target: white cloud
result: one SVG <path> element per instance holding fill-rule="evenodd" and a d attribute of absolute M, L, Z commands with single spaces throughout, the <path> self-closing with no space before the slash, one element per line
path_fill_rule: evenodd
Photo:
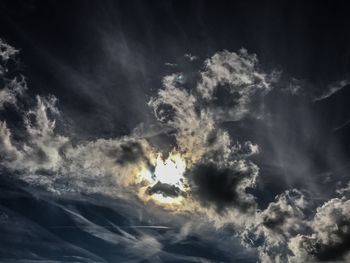
<path fill-rule="evenodd" d="M 2 61 L 6 62 L 15 56 L 19 51 L 5 42 L 5 41 L 0 38 L 0 56 Z"/>
<path fill-rule="evenodd" d="M 234 150 L 231 146 L 231 140 L 226 132 L 219 127 L 224 115 L 237 120 L 242 119 L 249 111 L 249 104 L 251 97 L 260 92 L 265 94 L 272 89 L 271 83 L 274 81 L 274 74 L 269 75 L 262 72 L 258 69 L 258 61 L 255 55 L 248 54 L 246 50 L 242 49 L 239 53 L 224 51 L 216 53 L 210 58 L 205 61 L 203 70 L 199 72 L 200 78 L 191 91 L 176 80 L 179 74 L 172 74 L 164 77 L 163 82 L 163 89 L 159 90 L 157 96 L 150 100 L 149 105 L 153 107 L 155 115 L 159 121 L 175 129 L 177 142 L 180 151 L 187 155 L 192 155 L 188 159 L 198 160 L 205 154 L 212 152 L 219 152 L 226 160 Z M 215 104 L 216 97 L 215 94 L 216 90 L 223 89 L 222 85 L 227 85 L 229 92 L 228 96 L 232 96 L 232 102 L 224 108 Z M 259 147 L 255 146 L 249 150 L 257 152 Z"/>
<path fill-rule="evenodd" d="M 210 136 L 216 134 L 218 137 L 218 143 L 212 146 L 212 148 L 226 148 L 230 141 L 228 135 L 224 132 L 218 130 L 214 122 L 211 112 L 205 109 L 198 108 L 198 100 L 195 96 L 184 89 L 176 86 L 175 81 L 176 75 L 174 74 L 165 77 L 163 81 L 164 88 L 158 91 L 157 97 L 152 99 L 148 104 L 153 107 L 155 115 L 160 122 L 165 123 L 176 130 L 176 139 L 179 150 L 189 162 L 197 162 L 210 148 L 208 141 Z M 165 106 L 172 108 L 170 113 L 166 112 L 161 108 Z"/>
<path fill-rule="evenodd" d="M 208 100 L 215 98 L 215 92 L 219 89 L 226 87 L 235 104 L 235 106 L 228 109 L 217 109 L 217 113 L 222 115 L 225 113 L 235 120 L 241 120 L 249 111 L 249 103 L 252 96 L 257 92 L 266 93 L 272 89 L 271 83 L 274 82 L 277 75 L 272 73 L 269 75 L 259 70 L 258 65 L 258 60 L 256 54 L 249 54 L 245 49 L 241 49 L 238 53 L 226 51 L 218 52 L 205 61 L 205 68 L 200 74 L 201 78 L 197 86 L 197 89 L 203 99 Z"/>
<path fill-rule="evenodd" d="M 7 127 L 5 122 L 1 122 L 0 135 L 1 133 L 0 141 L 3 146 L 1 153 L 2 154 L 9 157 L 6 163 L 7 167 L 14 170 L 19 170 L 24 169 L 32 172 L 41 169 L 56 171 L 61 164 L 62 159 L 59 151 L 67 144 L 69 138 L 55 134 L 55 121 L 48 118 L 48 109 L 55 113 L 57 110 L 54 104 L 56 99 L 52 98 L 46 99 L 38 96 L 37 99 L 37 103 L 34 109 L 27 112 L 24 118 L 24 122 L 27 133 L 25 142 L 13 144 L 11 137 L 11 132 Z"/>
<path fill-rule="evenodd" d="M 23 94 L 23 93 L 27 88 L 25 79 L 22 75 L 14 76 L 8 74 L 13 73 L 8 71 L 7 64 L 10 60 L 15 61 L 18 51 L 11 46 L 6 43 L 0 38 L 0 74 L 1 82 L 3 86 L 0 87 L 0 110 L 4 109 L 4 105 L 9 104 L 16 105 L 17 97 Z"/>
<path fill-rule="evenodd" d="M 23 154 L 12 144 L 11 139 L 11 133 L 7 126 L 6 122 L 1 122 L 0 120 L 0 154 L 2 161 L 2 165 L 10 166 L 9 165 L 13 162 L 17 162 L 15 161 L 20 160 L 23 158 Z"/>
<path fill-rule="evenodd" d="M 5 104 L 9 104 L 16 105 L 18 96 L 22 95 L 27 88 L 26 83 L 24 77 L 21 76 L 21 80 L 18 80 L 18 78 L 14 78 L 10 81 L 6 81 L 5 83 L 5 87 L 2 87 L 2 89 L 0 89 L 0 110 L 3 109 Z"/>

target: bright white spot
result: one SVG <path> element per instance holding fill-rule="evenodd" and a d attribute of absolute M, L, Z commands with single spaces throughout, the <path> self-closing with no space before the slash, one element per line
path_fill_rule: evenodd
<path fill-rule="evenodd" d="M 183 197 L 182 196 L 176 197 L 163 196 L 162 194 L 153 194 L 151 198 L 162 204 L 173 204 L 180 203 L 183 199 Z"/>
<path fill-rule="evenodd" d="M 174 185 L 181 188 L 183 184 L 184 177 L 183 176 L 184 173 L 186 168 L 186 164 L 184 160 L 181 158 L 179 154 L 175 154 L 177 155 L 170 155 L 168 159 L 164 160 L 162 159 L 160 155 L 158 155 L 156 162 L 155 171 L 154 173 L 156 180 L 162 183 L 167 184 Z"/>
<path fill-rule="evenodd" d="M 171 153 L 168 158 L 164 160 L 161 154 L 158 155 L 154 162 L 155 169 L 153 174 L 149 169 L 143 169 L 140 173 L 141 178 L 148 182 L 150 187 L 154 186 L 158 182 L 165 184 L 173 185 L 177 187 L 182 191 L 186 191 L 187 189 L 186 178 L 184 177 L 184 173 L 186 169 L 186 162 L 182 159 L 180 154 L 176 153 L 175 154 Z M 183 198 L 182 196 L 175 197 L 165 196 L 160 193 L 156 193 L 152 195 L 151 194 L 151 198 L 159 203 L 168 204 L 180 203 Z"/>
<path fill-rule="evenodd" d="M 154 179 L 152 177 L 152 173 L 147 169 L 143 169 L 142 171 L 141 169 L 140 175 L 142 178 L 143 179 L 149 182 L 154 182 Z"/>

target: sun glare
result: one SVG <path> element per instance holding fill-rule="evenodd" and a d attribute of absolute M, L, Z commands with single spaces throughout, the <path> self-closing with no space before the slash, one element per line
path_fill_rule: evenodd
<path fill-rule="evenodd" d="M 158 154 L 157 157 L 154 161 L 154 169 L 153 173 L 148 169 L 143 169 L 140 173 L 140 175 L 144 181 L 148 181 L 149 187 L 151 187 L 159 183 L 177 187 L 180 190 L 185 192 L 187 187 L 186 180 L 184 175 L 186 168 L 186 163 L 179 153 L 172 153 L 164 160 L 161 154 Z M 155 193 L 149 196 L 157 203 L 166 204 L 172 204 L 181 202 L 184 198 L 181 196 L 167 196 L 161 193 Z"/>
<path fill-rule="evenodd" d="M 183 186 L 183 182 L 184 178 L 183 175 L 185 171 L 186 167 L 186 165 L 185 161 L 181 158 L 180 154 L 174 154 L 176 155 L 171 155 L 165 160 L 162 159 L 161 155 L 158 155 L 156 162 L 155 170 L 154 173 L 156 180 L 162 183 L 167 184 L 174 185 L 180 188 Z"/>

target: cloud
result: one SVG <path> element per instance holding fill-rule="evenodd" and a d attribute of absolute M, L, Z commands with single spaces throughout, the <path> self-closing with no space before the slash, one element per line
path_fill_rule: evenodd
<path fill-rule="evenodd" d="M 117 163 L 123 165 L 125 165 L 135 163 L 142 159 L 147 159 L 146 154 L 142 146 L 143 145 L 136 141 L 126 141 L 120 145 L 120 149 L 112 150 L 108 153 L 110 154 L 112 158 L 115 158 Z"/>
<path fill-rule="evenodd" d="M 319 96 L 315 97 L 313 100 L 314 102 L 318 101 L 323 100 L 331 96 L 339 91 L 345 87 L 350 84 L 350 81 L 345 79 L 346 80 L 343 80 L 337 81 L 329 85 L 328 86 L 326 90 Z"/>
<path fill-rule="evenodd" d="M 347 262 L 350 257 L 350 201 L 344 197 L 342 199 L 336 198 L 329 200 L 316 209 L 316 213 L 312 215 L 312 207 L 305 196 L 299 190 L 289 190 L 277 197 L 275 202 L 270 203 L 266 209 L 261 211 L 256 212 L 255 219 L 241 234 L 244 244 L 257 247 L 260 254 L 260 258 L 262 262 Z"/>
<path fill-rule="evenodd" d="M 14 70 L 9 71 L 8 67 L 10 62 L 16 62 L 16 56 L 19 51 L 15 49 L 0 38 L 0 110 L 3 110 L 5 105 L 16 105 L 17 101 L 17 97 L 23 94 L 27 87 L 25 79 L 22 75 L 13 72 Z"/>
<path fill-rule="evenodd" d="M 180 195 L 181 193 L 181 189 L 174 185 L 164 184 L 166 183 L 157 182 L 156 184 L 148 188 L 147 193 L 150 195 L 157 194 L 155 193 L 161 194 L 165 196 L 176 197 Z"/>
<path fill-rule="evenodd" d="M 254 208 L 255 202 L 252 196 L 246 192 L 247 188 L 251 188 L 254 187 L 256 178 L 258 174 L 258 167 L 252 163 L 241 160 L 240 161 L 230 162 L 230 165 L 220 166 L 214 163 L 202 163 L 195 166 L 190 172 L 189 176 L 193 184 L 191 188 L 193 195 L 197 197 L 203 205 L 208 206 L 214 205 L 219 212 L 225 209 L 235 208 L 243 212 L 247 212 L 248 209 Z"/>
<path fill-rule="evenodd" d="M 336 191 L 339 195 L 344 197 L 345 196 L 349 196 L 350 192 L 350 182 L 348 182 L 346 186 L 343 187 L 336 190 Z"/>
<path fill-rule="evenodd" d="M 58 111 L 55 105 L 56 101 L 55 97 L 43 98 L 37 96 L 37 102 L 35 107 L 27 112 L 23 118 L 23 120 L 26 132 L 26 140 L 20 145 L 16 145 L 12 143 L 11 132 L 7 127 L 6 122 L 2 122 L 0 126 L 0 131 L 1 135 L 0 142 L 4 147 L 0 150 L 0 154 L 9 156 L 8 157 L 5 163 L 9 169 L 16 170 L 24 169 L 29 171 L 33 171 L 42 169 L 56 171 L 60 167 L 62 160 L 60 152 L 67 143 L 69 138 L 55 134 L 55 120 L 51 120 L 48 115 L 48 113 L 57 114 Z"/>
<path fill-rule="evenodd" d="M 2 162 L 2 165 L 11 166 L 12 163 L 23 158 L 23 156 L 21 152 L 12 144 L 11 139 L 11 133 L 7 126 L 7 125 L 5 121 L 1 122 L 0 120 L 0 154 Z"/>
<path fill-rule="evenodd" d="M 289 250 L 287 244 L 290 239 L 299 233 L 306 231 L 308 226 L 307 218 L 304 211 L 309 207 L 305 197 L 302 193 L 295 189 L 293 190 L 288 190 L 276 197 L 275 201 L 270 203 L 267 208 L 262 211 L 257 211 L 254 220 L 241 234 L 243 242 L 247 245 L 257 247 L 263 262 L 286 262 L 289 255 Z"/>
<path fill-rule="evenodd" d="M 162 251 L 162 245 L 154 236 L 148 235 L 139 231 L 140 236 L 133 235 L 125 231 L 114 225 L 115 229 L 117 233 L 113 232 L 102 226 L 100 226 L 92 222 L 80 214 L 76 211 L 64 207 L 60 207 L 65 210 L 78 225 L 82 229 L 92 235 L 98 238 L 108 242 L 112 244 L 120 246 L 124 248 L 124 252 L 128 260 L 142 258 L 151 260 L 153 258 Z"/>
<path fill-rule="evenodd" d="M 158 91 L 158 94 L 149 101 L 149 105 L 153 108 L 155 116 L 159 122 L 175 130 L 176 144 L 180 152 L 184 154 L 186 159 L 193 163 L 198 161 L 204 156 L 216 156 L 219 154 L 223 159 L 227 159 L 232 153 L 231 140 L 227 132 L 220 128 L 220 123 L 224 120 L 230 119 L 239 120 L 245 117 L 249 112 L 249 106 L 251 99 L 259 93 L 264 94 L 268 93 L 272 88 L 273 83 L 276 81 L 274 74 L 266 74 L 258 69 L 258 61 L 255 55 L 248 54 L 246 50 L 242 49 L 239 53 L 224 51 L 216 53 L 204 62 L 204 69 L 198 71 L 198 78 L 195 77 L 188 82 L 193 84 L 189 88 L 183 81 L 179 81 L 178 77 L 182 73 L 176 73 L 168 75 L 163 78 L 163 88 Z M 217 103 L 219 94 L 226 91 L 224 94 L 219 104 Z M 223 103 L 226 99 L 228 103 Z"/>
<path fill-rule="evenodd" d="M 259 145 L 251 141 L 238 141 L 231 137 L 222 122 L 226 120 L 242 121 L 247 116 L 255 116 L 251 102 L 272 90 L 278 74 L 264 72 L 260 69 L 257 57 L 243 49 L 238 52 L 221 51 L 204 61 L 203 69 L 197 69 L 194 77 L 178 72 L 163 77 L 163 86 L 147 104 L 153 109 L 155 119 L 153 136 L 163 133 L 172 139 L 168 148 L 181 155 L 186 161 L 187 170 L 185 175 L 190 184 L 190 190 L 185 194 L 175 187 L 160 182 L 150 187 L 139 175 L 143 169 L 153 170 L 152 159 L 159 151 L 141 130 L 126 136 L 115 138 L 97 138 L 93 140 L 78 141 L 72 140 L 72 134 L 60 132 L 59 122 L 62 116 L 57 106 L 57 99 L 53 96 L 36 96 L 35 101 L 26 108 L 16 104 L 19 97 L 26 91 L 25 78 L 13 78 L 0 92 L 0 110 L 6 110 L 5 104 L 15 105 L 23 121 L 23 131 L 15 131 L 22 136 L 14 136 L 14 130 L 8 120 L 0 120 L 0 147 L 1 167 L 15 172 L 18 177 L 33 186 L 39 186 L 59 195 L 70 194 L 98 194 L 120 200 L 138 202 L 143 205 L 144 210 L 154 207 L 145 201 L 138 199 L 140 188 L 145 188 L 148 194 L 159 193 L 168 196 L 182 196 L 186 199 L 183 209 L 173 209 L 169 220 L 177 221 L 175 217 L 183 212 L 193 221 L 200 220 L 213 223 L 218 228 L 233 227 L 235 235 L 241 237 L 243 245 L 257 248 L 262 262 L 300 262 L 308 260 L 347 260 L 349 255 L 349 201 L 345 199 L 332 199 L 319 207 L 313 217 L 311 206 L 302 192 L 298 190 L 288 190 L 280 194 L 263 209 L 259 208 L 254 192 L 260 169 L 250 158 L 262 151 Z M 144 256 L 151 260 L 159 260 L 159 255 L 168 258 L 201 261 L 201 258 L 174 255 L 165 251 L 159 236 L 141 232 L 133 234 L 115 227 L 114 231 L 95 224 L 74 210 L 63 208 L 85 232 L 114 245 L 120 245 L 129 253 L 130 260 Z M 0 54 L 4 64 L 1 72 L 6 72 L 6 63 L 18 52 L 5 45 Z M 182 240 L 191 230 L 184 227 L 176 240 Z M 325 98 L 340 90 L 339 85 L 321 98 Z M 337 252 L 338 257 L 333 257 L 332 250 Z M 340 82 L 343 86 L 348 83 Z"/>
<path fill-rule="evenodd" d="M 205 68 L 203 72 L 201 72 L 201 80 L 197 87 L 198 90 L 203 98 L 207 99 L 211 99 L 216 89 L 221 85 L 228 84 L 231 92 L 237 92 L 244 96 L 257 89 L 269 89 L 270 86 L 266 79 L 266 74 L 257 71 L 257 65 L 258 61 L 256 55 L 248 54 L 247 50 L 241 49 L 239 53 L 224 51 L 216 53 L 209 59 L 205 60 Z"/>
<path fill-rule="evenodd" d="M 291 78 L 287 78 L 286 76 L 283 80 L 282 72 L 283 73 L 282 71 L 275 71 L 276 77 L 280 80 L 277 82 L 281 85 L 279 85 L 279 90 L 288 95 L 297 96 L 304 96 L 306 93 L 306 88 L 308 84 L 305 80 L 298 79 L 293 77 Z"/>
<path fill-rule="evenodd" d="M 186 90 L 176 86 L 176 73 L 163 78 L 164 88 L 158 91 L 157 97 L 153 98 L 148 104 L 154 109 L 154 113 L 158 121 L 172 127 L 176 132 L 176 142 L 179 150 L 189 162 L 196 162 L 203 156 L 210 146 L 209 145 L 208 140 L 210 135 L 216 132 L 215 128 L 215 124 L 210 112 L 197 108 L 197 98 Z M 225 133 L 221 132 L 219 142 L 211 147 L 226 147 L 228 141 L 228 137 Z M 164 110 L 164 106 L 168 110 Z"/>
<path fill-rule="evenodd" d="M 95 192 L 113 195 L 118 187 L 129 185 L 136 182 L 135 174 L 142 166 L 146 167 L 150 165 L 146 155 L 151 151 L 147 142 L 141 139 L 123 138 L 111 140 L 99 139 L 95 141 L 73 145 L 69 137 L 61 135 L 56 131 L 56 122 L 53 116 L 58 118 L 60 114 L 56 106 L 56 98 L 52 97 L 44 98 L 37 96 L 36 106 L 25 113 L 23 118 L 25 130 L 23 135 L 24 141 L 17 140 L 13 141 L 11 131 L 7 126 L 6 122 L 0 122 L 0 146 L 1 144 L 0 155 L 5 157 L 0 164 L 13 171 L 23 172 L 20 178 L 32 184 L 46 187 L 51 191 L 59 193 L 70 192 Z"/>
<path fill-rule="evenodd" d="M 140 259 L 155 262 L 217 262 L 204 257 L 190 256 L 177 249 L 172 249 L 172 246 L 180 245 L 178 239 L 174 244 L 174 241 L 179 234 L 175 231 L 168 227 L 148 226 L 133 226 L 121 227 L 109 221 L 109 225 L 103 226 L 96 224 L 83 215 L 77 210 L 73 208 L 69 208 L 59 205 L 73 220 L 78 228 L 91 235 L 114 246 L 115 255 L 114 255 L 113 259 L 125 262 L 139 262 Z M 186 240 L 187 245 L 191 243 L 191 240 Z"/>
<path fill-rule="evenodd" d="M 163 80 L 163 87 L 149 103 L 159 124 L 172 130 L 175 141 L 174 149 L 183 155 L 191 171 L 191 177 L 194 187 L 188 200 L 187 211 L 192 207 L 197 207 L 201 213 L 206 213 L 213 207 L 218 211 L 231 206 L 238 211 L 244 211 L 255 207 L 253 196 L 247 193 L 247 189 L 254 186 L 258 171 L 257 166 L 245 159 L 258 152 L 258 146 L 250 141 L 233 145 L 227 131 L 221 128 L 215 117 L 216 112 L 214 103 L 207 103 L 215 100 L 214 90 L 224 82 L 228 82 L 235 89 L 234 85 L 246 85 L 250 90 L 247 94 L 242 87 L 238 90 L 243 99 L 238 101 L 246 106 L 251 95 L 258 89 L 268 89 L 264 74 L 253 72 L 256 60 L 242 50 L 240 54 L 224 52 L 214 55 L 207 63 L 205 71 L 199 73 L 202 78 L 191 90 L 184 88 L 187 80 L 177 73 L 165 76 Z M 89 194 L 96 193 L 115 198 L 127 199 L 137 197 L 139 188 L 143 186 L 143 182 L 138 175 L 142 169 L 152 169 L 150 158 L 156 151 L 145 138 L 133 135 L 110 139 L 98 139 L 91 141 L 73 142 L 69 134 L 61 135 L 56 123 L 61 119 L 61 114 L 57 106 L 57 99 L 53 96 L 36 96 L 35 104 L 29 104 L 29 108 L 21 108 L 23 123 L 23 134 L 18 138 L 14 136 L 6 121 L 0 122 L 0 154 L 5 157 L 0 165 L 19 174 L 19 178 L 34 186 L 39 186 L 59 195 L 70 193 L 78 194 L 83 193 Z M 157 184 L 147 191 L 152 192 L 160 192 L 170 195 L 179 195 L 178 189 L 162 184 Z M 91 233 L 112 242 L 132 242 L 99 230 Z M 243 68 L 233 72 L 236 76 L 231 79 L 226 79 L 227 70 L 232 70 L 236 63 Z M 199 85 L 213 90 L 212 98 L 206 97 Z M 135 244 L 135 250 L 143 242 L 152 243 L 149 236 Z M 203 82 L 204 75 L 207 80 L 212 73 L 213 81 L 209 88 L 209 82 Z M 76 216 L 80 221 L 87 223 L 82 217 Z M 197 202 L 209 207 L 200 208 Z M 154 247 L 160 249 L 155 239 Z M 228 61 L 220 64 L 220 59 Z M 20 94 L 13 93 L 14 98 Z M 219 219 L 214 215 L 213 220 Z M 206 215 L 210 217 L 211 211 Z M 91 232 L 91 228 L 86 229 Z"/>
<path fill-rule="evenodd" d="M 9 61 L 9 60 L 14 58 L 19 52 L 19 51 L 10 45 L 6 43 L 3 39 L 0 38 L 0 56 L 3 63 L 5 63 Z M 1 70 L 0 72 L 1 74 Z M 6 72 L 6 69 L 5 70 Z"/>
<path fill-rule="evenodd" d="M 256 54 L 249 54 L 246 49 L 241 49 L 238 53 L 225 51 L 215 53 L 212 57 L 206 60 L 204 64 L 204 69 L 200 74 L 200 80 L 197 85 L 197 89 L 202 99 L 211 101 L 222 93 L 224 94 L 220 100 L 220 104 L 216 111 L 217 118 L 225 119 L 229 119 L 237 121 L 245 117 L 249 112 L 249 105 L 251 98 L 257 94 L 265 94 L 272 89 L 272 84 L 277 81 L 279 75 L 274 72 L 267 74 L 261 71 L 258 66 L 258 60 Z M 225 97 L 227 102 L 225 104 Z M 228 103 L 228 106 L 224 105 Z"/>
<path fill-rule="evenodd" d="M 234 152 L 240 157 L 248 157 L 257 154 L 259 154 L 260 150 L 258 145 L 251 142 L 251 141 L 247 141 L 242 144 L 238 142 L 234 145 L 233 146 L 233 152 Z"/>
<path fill-rule="evenodd" d="M 21 179 L 26 181 L 33 185 L 44 187 L 53 192 L 60 194 L 67 192 L 103 193 L 109 195 L 118 195 L 123 196 L 123 191 L 116 194 L 116 190 L 128 185 L 140 183 L 136 181 L 135 174 L 140 168 L 150 166 L 148 158 L 151 148 L 146 140 L 128 137 L 113 139 L 98 139 L 94 141 L 83 142 L 74 144 L 71 139 L 71 134 L 61 135 L 56 123 L 61 120 L 61 114 L 57 106 L 58 99 L 52 95 L 44 97 L 37 95 L 34 102 L 28 100 L 25 105 L 17 106 L 17 111 L 22 117 L 22 128 L 16 128 L 16 137 L 13 132 L 6 120 L 0 120 L 0 145 L 1 167 L 19 173 Z M 0 90 L 0 106 L 11 103 L 16 105 L 17 97 L 25 92 L 26 86 L 24 77 L 19 81 L 15 78 L 7 82 L 7 74 L 12 74 L 7 67 L 10 62 L 16 59 L 17 51 L 1 41 L 1 47 L 0 59 L 2 63 L 5 75 L 0 75 L 0 79 L 7 85 L 4 89 Z"/>
<path fill-rule="evenodd" d="M 335 132 L 340 130 L 345 127 L 349 124 L 350 124 L 350 119 L 347 120 L 340 125 L 334 128 L 333 131 L 335 131 Z"/>
<path fill-rule="evenodd" d="M 2 237 L 0 241 L 0 251 L 2 262 L 69 262 L 78 260 L 80 262 L 106 262 L 101 257 L 81 247 L 76 246 L 62 239 L 33 220 L 33 221 L 27 218 L 21 214 L 11 210 L 4 206 L 0 205 L 0 230 Z"/>
<path fill-rule="evenodd" d="M 291 258 L 294 262 L 307 261 L 317 261 L 321 262 L 340 261 L 346 262 L 350 260 L 350 200 L 343 198 L 344 199 L 335 198 L 328 201 L 323 205 L 317 209 L 316 213 L 310 225 L 311 229 L 311 234 L 307 235 L 298 235 L 289 241 L 289 246 L 294 254 Z"/>
<path fill-rule="evenodd" d="M 256 205 L 253 196 L 247 193 L 249 189 L 254 187 L 258 172 L 258 168 L 253 162 L 246 160 L 252 156 L 259 153 L 259 146 L 250 141 L 233 143 L 227 131 L 222 128 L 221 123 L 222 119 L 219 115 L 222 105 L 217 104 L 219 90 L 228 90 L 226 97 L 228 101 L 226 105 L 227 109 L 241 119 L 249 112 L 249 105 L 251 98 L 259 93 L 266 94 L 272 89 L 273 81 L 272 75 L 266 74 L 258 69 L 258 62 L 255 55 L 250 55 L 244 49 L 238 53 L 225 51 L 216 53 L 204 62 L 204 69 L 198 71 L 198 76 L 184 81 L 178 81 L 178 76 L 182 74 L 178 72 L 163 77 L 163 88 L 149 101 L 149 105 L 153 108 L 156 119 L 168 130 L 175 140 L 175 148 L 186 160 L 189 169 L 187 176 L 190 180 L 194 202 L 199 202 L 206 207 L 203 212 L 208 214 L 218 225 L 227 220 L 216 216 L 210 209 L 214 208 L 217 212 L 232 209 L 240 211 L 254 210 Z M 243 108 L 245 113 L 241 115 Z"/>
<path fill-rule="evenodd" d="M 4 85 L 0 91 L 0 110 L 2 110 L 6 104 L 12 105 L 16 105 L 18 96 L 22 95 L 27 88 L 25 80 L 23 76 L 19 76 L 21 77 L 14 77 L 13 79 L 4 81 Z"/>
<path fill-rule="evenodd" d="M 185 57 L 186 58 L 190 60 L 190 61 L 194 61 L 198 59 L 198 57 L 188 53 L 184 55 Z"/>
<path fill-rule="evenodd" d="M 172 63 L 168 62 L 167 61 L 164 65 L 168 67 L 172 67 L 173 68 L 177 67 L 177 64 Z"/>

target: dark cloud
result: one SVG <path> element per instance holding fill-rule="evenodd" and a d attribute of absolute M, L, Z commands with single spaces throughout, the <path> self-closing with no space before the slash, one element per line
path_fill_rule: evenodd
<path fill-rule="evenodd" d="M 289 229 L 285 228 L 291 218 L 305 218 L 301 208 L 305 206 L 303 199 L 303 195 L 299 191 L 295 190 L 290 190 L 276 198 L 276 202 L 271 202 L 265 211 L 261 215 L 262 225 L 268 228 L 281 233 L 282 234 L 287 234 L 287 232 L 295 230 L 293 229 Z M 292 233 L 288 233 L 288 235 L 296 234 L 296 232 Z"/>
<path fill-rule="evenodd" d="M 252 179 L 255 175 L 253 170 L 249 169 L 245 171 L 236 170 L 231 167 L 220 167 L 213 163 L 203 163 L 194 167 L 194 168 L 189 175 L 193 185 L 192 190 L 194 195 L 197 196 L 202 203 L 209 206 L 213 205 L 220 211 L 227 207 L 233 206 L 243 211 L 245 211 L 254 205 L 254 203 L 250 196 L 245 190 L 246 190 L 244 181 Z"/>
<path fill-rule="evenodd" d="M 349 233 L 345 234 L 340 230 L 333 234 L 337 235 L 340 239 L 340 243 L 332 244 L 327 245 L 320 242 L 311 238 L 305 238 L 302 244 L 307 251 L 311 255 L 318 261 L 324 262 L 341 261 L 345 261 L 345 257 L 350 251 L 350 237 Z M 341 225 L 337 226 L 340 228 L 349 227 L 349 222 L 346 222 L 345 225 Z"/>
<path fill-rule="evenodd" d="M 175 197 L 179 196 L 182 192 L 181 191 L 177 186 L 173 185 L 166 184 L 164 183 L 158 182 L 153 186 L 148 188 L 147 193 L 150 195 L 157 194 L 161 194 L 164 196 Z"/>
<path fill-rule="evenodd" d="M 165 123 L 169 122 L 174 120 L 175 113 L 175 109 L 170 105 L 166 104 L 161 104 L 155 111 L 156 118 L 158 118 L 160 122 Z"/>
<path fill-rule="evenodd" d="M 145 158 L 145 153 L 142 146 L 139 142 L 133 141 L 129 141 L 120 145 L 119 149 L 114 149 L 109 152 L 109 156 L 112 158 L 116 158 L 116 162 L 121 165 L 125 165 L 130 163 L 134 163 L 144 158 Z"/>

